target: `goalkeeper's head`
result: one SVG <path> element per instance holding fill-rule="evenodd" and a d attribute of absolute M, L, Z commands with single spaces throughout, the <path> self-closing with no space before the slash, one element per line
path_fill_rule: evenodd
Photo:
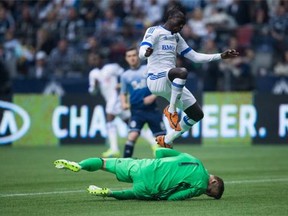
<path fill-rule="evenodd" d="M 216 199 L 220 199 L 222 197 L 224 190 L 224 182 L 220 177 L 212 175 L 210 175 L 209 180 L 208 187 L 206 191 L 206 195 L 213 197 Z"/>

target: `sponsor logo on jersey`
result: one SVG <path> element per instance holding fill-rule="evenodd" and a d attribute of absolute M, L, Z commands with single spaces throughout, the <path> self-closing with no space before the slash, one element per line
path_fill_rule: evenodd
<path fill-rule="evenodd" d="M 171 45 L 162 45 L 162 50 L 170 50 L 175 51 L 175 46 Z"/>

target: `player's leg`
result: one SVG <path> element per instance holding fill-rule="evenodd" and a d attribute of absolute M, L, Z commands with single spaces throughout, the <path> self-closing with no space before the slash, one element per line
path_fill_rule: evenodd
<path fill-rule="evenodd" d="M 173 145 L 173 141 L 177 138 L 182 134 L 187 131 L 196 123 L 202 119 L 204 115 L 202 110 L 200 106 L 191 92 L 186 88 L 184 88 L 183 93 L 181 100 L 181 101 L 183 105 L 184 113 L 187 115 L 184 115 L 179 123 L 181 127 L 181 131 L 171 131 L 165 136 L 160 136 L 156 138 L 157 141 L 160 146 L 167 147 L 172 147 Z"/>
<path fill-rule="evenodd" d="M 66 169 L 75 172 L 77 172 L 81 170 L 84 170 L 92 172 L 92 171 L 96 171 L 102 168 L 103 164 L 103 159 L 99 158 L 87 158 L 89 159 L 82 160 L 82 161 L 78 163 L 76 162 L 63 159 L 61 159 L 54 161 L 54 164 L 56 168 L 61 169 Z"/>
<path fill-rule="evenodd" d="M 134 113 L 132 113 L 131 119 L 129 123 L 129 131 L 127 140 L 125 144 L 123 156 L 125 158 L 132 157 L 134 150 L 134 146 L 140 134 L 140 132 L 145 122 L 142 120 L 142 116 L 140 116 Z"/>
<path fill-rule="evenodd" d="M 184 87 L 187 79 L 188 73 L 186 69 L 184 68 L 174 68 L 168 71 L 168 78 L 171 82 L 171 94 L 169 104 L 164 110 L 164 113 L 169 122 L 171 128 L 177 130 L 175 131 L 179 131 L 182 129 L 181 128 L 179 124 L 179 119 L 178 114 L 176 111 L 176 105 L 179 99 L 181 98 L 183 90 Z"/>
<path fill-rule="evenodd" d="M 128 133 L 128 137 L 124 147 L 124 150 L 123 157 L 126 158 L 132 157 L 134 150 L 134 146 L 139 136 L 139 132 L 137 131 L 131 131 Z"/>
<path fill-rule="evenodd" d="M 115 115 L 108 113 L 107 112 L 107 117 L 106 115 L 107 121 L 106 125 L 108 138 L 109 144 L 109 149 L 105 152 L 102 153 L 102 157 L 106 158 L 107 157 L 119 157 L 120 155 L 120 153 L 118 145 L 118 140 L 117 131 L 114 119 L 115 119 Z"/>
<path fill-rule="evenodd" d="M 158 136 L 165 135 L 166 133 L 166 129 L 162 118 L 162 114 L 159 112 L 150 112 L 148 116 L 147 114 L 147 121 L 148 125 L 152 132 L 154 137 L 158 137 Z M 156 150 L 158 146 L 157 147 L 157 142 L 155 142 L 155 138 L 154 139 L 154 145 L 152 149 L 154 154 Z M 156 143 L 156 147 L 155 145 Z"/>

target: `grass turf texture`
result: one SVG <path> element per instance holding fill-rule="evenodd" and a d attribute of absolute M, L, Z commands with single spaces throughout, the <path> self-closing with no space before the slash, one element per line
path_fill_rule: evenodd
<path fill-rule="evenodd" d="M 77 161 L 90 157 L 100 156 L 101 152 L 106 150 L 106 146 L 85 146 L 57 147 L 18 148 L 0 147 L 0 183 L 0 203 L 1 215 L 38 215 L 100 215 L 107 216 L 112 215 L 123 216 L 148 215 L 146 216 L 162 215 L 166 216 L 173 215 L 219 215 L 223 216 L 240 215 L 288 215 L 288 197 L 287 193 L 288 183 L 288 164 L 287 160 L 288 146 L 242 146 L 226 145 L 202 147 L 198 146 L 176 145 L 175 149 L 189 153 L 201 159 L 209 172 L 223 177 L 226 184 L 224 194 L 221 200 L 213 200 L 205 195 L 185 201 L 173 202 L 139 201 L 135 200 L 127 201 L 119 201 L 112 198 L 101 198 L 90 195 L 85 190 L 90 184 L 113 189 L 123 189 L 131 186 L 130 184 L 118 182 L 112 174 L 101 171 L 91 173 L 85 172 L 76 173 L 55 169 L 52 162 L 57 159 L 67 159 Z M 138 143 L 135 149 L 135 158 L 152 157 L 150 148 L 146 145 Z"/>

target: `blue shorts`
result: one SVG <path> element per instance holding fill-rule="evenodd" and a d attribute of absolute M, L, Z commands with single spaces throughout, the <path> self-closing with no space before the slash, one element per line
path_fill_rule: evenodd
<path fill-rule="evenodd" d="M 129 123 L 129 130 L 132 131 L 136 131 L 140 133 L 141 130 L 145 124 L 146 122 L 155 137 L 161 135 L 166 134 L 166 131 L 164 123 L 162 118 L 162 113 L 161 113 L 157 110 L 153 110 L 132 110 L 131 113 L 131 119 Z"/>

